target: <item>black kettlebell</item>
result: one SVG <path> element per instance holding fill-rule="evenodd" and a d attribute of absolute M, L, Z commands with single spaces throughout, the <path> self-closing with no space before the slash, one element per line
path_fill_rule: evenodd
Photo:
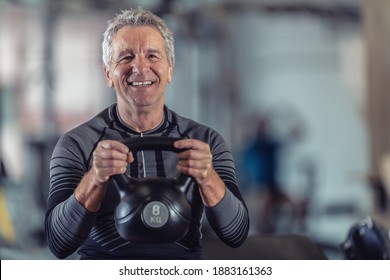
<path fill-rule="evenodd" d="M 179 172 L 175 177 L 171 178 L 152 177 L 144 178 L 132 178 L 126 174 L 116 175 L 112 176 L 111 178 L 119 193 L 120 197 L 120 202 L 116 208 L 114 217 L 116 226 L 120 236 L 126 240 L 137 243 L 170 243 L 182 239 L 188 231 L 191 218 L 191 206 L 187 200 L 186 195 L 190 187 L 194 182 L 192 178 Z M 173 143 L 179 138 L 163 137 L 143 137 L 141 138 L 129 138 L 121 141 L 133 152 L 143 150 L 160 150 L 171 151 L 177 153 L 184 150 L 173 147 Z"/>

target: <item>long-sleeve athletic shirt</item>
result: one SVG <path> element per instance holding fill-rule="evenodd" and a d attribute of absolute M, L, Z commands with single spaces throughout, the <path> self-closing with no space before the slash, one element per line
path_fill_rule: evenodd
<path fill-rule="evenodd" d="M 91 119 L 61 136 L 54 149 L 50 164 L 50 183 L 45 220 L 45 236 L 48 247 L 57 258 L 65 258 L 76 252 L 80 255 L 80 259 L 202 259 L 202 236 L 201 227 L 204 213 L 210 226 L 222 241 L 232 247 L 238 247 L 244 242 L 248 234 L 249 224 L 248 211 L 240 193 L 236 180 L 235 167 L 232 154 L 223 138 L 215 130 L 179 115 L 165 106 L 163 122 L 153 130 L 140 133 L 135 131 L 121 120 L 117 111 L 117 105 L 113 104 Z M 223 200 L 213 207 L 204 207 L 198 187 L 195 183 L 186 195 L 191 207 L 191 216 L 190 227 L 186 235 L 178 242 L 158 244 L 142 244 L 131 242 L 121 238 L 116 228 L 114 217 L 115 208 L 120 201 L 118 191 L 110 180 L 107 190 L 99 211 L 91 212 L 86 209 L 75 199 L 74 192 L 82 178 L 92 165 L 92 154 L 98 143 L 103 140 L 121 140 L 129 138 L 150 136 L 161 136 L 185 139 L 197 139 L 209 144 L 213 158 L 213 166 L 227 187 Z M 133 152 L 135 161 L 128 165 L 127 174 L 134 178 L 154 176 L 169 178 L 177 175 L 177 155 L 172 151 L 146 150 Z"/>

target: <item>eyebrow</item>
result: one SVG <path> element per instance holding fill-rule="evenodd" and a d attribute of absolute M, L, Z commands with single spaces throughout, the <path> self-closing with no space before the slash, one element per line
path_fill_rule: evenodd
<path fill-rule="evenodd" d="M 131 49 L 127 49 L 120 51 L 117 57 L 118 58 L 120 58 L 126 54 L 131 53 L 133 53 L 133 50 Z"/>
<path fill-rule="evenodd" d="M 120 58 L 125 55 L 129 53 L 131 54 L 135 54 L 134 53 L 133 49 L 128 48 L 124 50 L 123 50 L 118 54 L 117 58 Z M 165 54 L 164 53 L 164 52 L 158 49 L 154 48 L 149 48 L 148 50 L 147 48 L 147 53 L 157 53 L 161 55 Z"/>
<path fill-rule="evenodd" d="M 161 51 L 159 49 L 151 48 L 147 50 L 149 51 L 147 52 L 157 53 L 161 54 Z"/>

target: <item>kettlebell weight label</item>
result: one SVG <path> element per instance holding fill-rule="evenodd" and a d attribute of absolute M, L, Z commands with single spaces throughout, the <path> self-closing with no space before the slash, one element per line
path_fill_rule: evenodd
<path fill-rule="evenodd" d="M 160 208 L 161 208 L 158 204 L 154 204 L 152 208 L 152 214 L 155 216 L 159 216 L 160 214 Z"/>
<path fill-rule="evenodd" d="M 164 226 L 167 222 L 169 218 L 169 213 L 168 209 L 166 205 L 159 201 L 152 201 L 147 204 L 144 208 L 142 212 L 142 216 L 144 224 L 150 227 L 154 228 L 158 228 Z"/>

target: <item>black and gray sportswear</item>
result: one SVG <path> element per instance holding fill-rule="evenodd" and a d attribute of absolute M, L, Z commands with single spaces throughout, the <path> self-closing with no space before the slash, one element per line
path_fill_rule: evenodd
<path fill-rule="evenodd" d="M 232 155 L 222 137 L 214 130 L 177 114 L 168 108 L 164 107 L 164 120 L 156 129 L 141 133 L 134 131 L 121 120 L 116 109 L 115 103 L 90 120 L 65 134 L 60 138 L 53 152 L 50 167 L 50 183 L 45 220 L 45 236 L 48 246 L 53 254 L 59 258 L 65 258 L 77 251 L 81 259 L 202 259 L 202 235 L 201 231 L 202 217 L 204 212 L 211 227 L 223 242 L 232 247 L 239 247 L 247 237 L 249 226 L 248 211 L 240 193 L 236 181 L 235 167 Z M 163 244 L 140 244 L 128 242 L 120 237 L 116 229 L 113 215 L 119 200 L 119 195 L 115 187 L 110 182 L 104 199 L 98 212 L 91 212 L 87 210 L 75 199 L 74 191 L 85 174 L 92 166 L 92 154 L 98 143 L 103 140 L 121 140 L 125 138 L 159 136 L 175 137 L 182 139 L 197 139 L 208 143 L 212 152 L 214 168 L 224 182 L 227 188 L 224 198 L 214 207 L 204 207 L 199 191 L 195 185 L 186 196 L 192 207 L 192 216 L 190 229 L 184 238 L 175 243 Z M 154 176 L 171 178 L 176 175 L 177 154 L 167 151 L 139 151 L 134 154 L 135 161 L 129 165 L 127 172 L 130 176 L 136 178 Z"/>

